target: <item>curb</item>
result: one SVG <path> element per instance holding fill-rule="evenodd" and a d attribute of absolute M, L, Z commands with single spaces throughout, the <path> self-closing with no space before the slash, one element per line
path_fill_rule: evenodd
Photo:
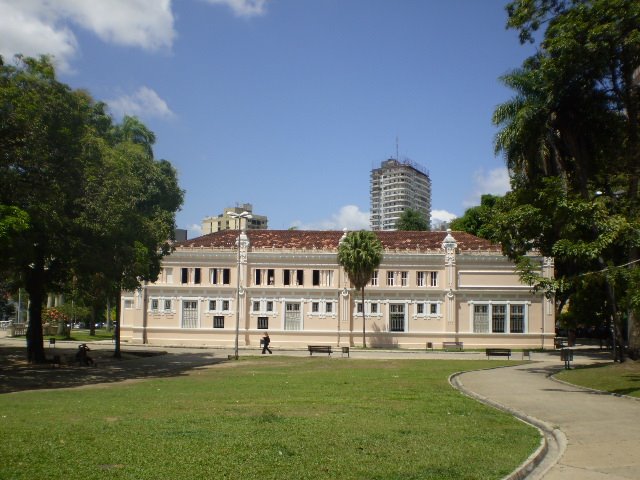
<path fill-rule="evenodd" d="M 543 421 L 489 399 L 466 388 L 459 377 L 465 373 L 470 373 L 470 370 L 453 373 L 449 378 L 449 382 L 452 386 L 463 394 L 484 404 L 509 414 L 521 421 L 534 427 L 540 432 L 540 446 L 520 465 L 511 473 L 501 480 L 534 480 L 542 478 L 547 471 L 558 462 L 566 450 L 567 440 L 563 432 Z M 509 368 L 507 367 L 495 367 L 485 370 L 491 370 L 497 368 Z"/>

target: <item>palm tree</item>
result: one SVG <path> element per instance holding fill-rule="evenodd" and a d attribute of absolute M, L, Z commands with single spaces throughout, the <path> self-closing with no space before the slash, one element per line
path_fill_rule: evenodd
<path fill-rule="evenodd" d="M 383 251 L 382 243 L 374 233 L 370 231 L 360 230 L 362 231 L 351 232 L 342 238 L 338 250 L 338 262 L 345 270 L 352 285 L 356 289 L 361 291 L 362 304 L 363 338 L 363 348 L 366 348 L 365 327 L 364 290 L 371 277 L 382 261 Z"/>

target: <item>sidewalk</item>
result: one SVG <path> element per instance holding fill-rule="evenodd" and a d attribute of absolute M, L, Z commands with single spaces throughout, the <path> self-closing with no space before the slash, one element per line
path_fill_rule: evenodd
<path fill-rule="evenodd" d="M 549 450 L 541 464 L 525 478 L 532 480 L 543 478 L 547 480 L 627 480 L 640 478 L 640 401 L 591 391 L 552 380 L 549 376 L 563 367 L 555 362 L 537 362 L 533 364 L 464 373 L 457 377 L 458 386 L 465 392 L 493 403 L 521 418 L 528 419 L 542 429 L 548 441 Z"/>

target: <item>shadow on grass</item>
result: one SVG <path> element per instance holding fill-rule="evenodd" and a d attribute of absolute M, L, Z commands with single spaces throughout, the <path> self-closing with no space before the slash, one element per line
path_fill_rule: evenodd
<path fill-rule="evenodd" d="M 70 388 L 97 384 L 121 382 L 127 380 L 134 380 L 180 376 L 185 375 L 196 368 L 223 362 L 227 358 L 215 357 L 209 352 L 171 354 L 166 352 L 149 352 L 122 351 L 122 359 L 115 359 L 111 350 L 92 350 L 90 355 L 96 362 L 97 366 L 93 367 L 79 366 L 68 361 L 76 353 L 72 350 L 62 351 L 62 365 L 45 364 L 39 365 L 29 364 L 24 361 L 25 349 L 21 347 L 1 347 L 0 352 L 0 394 L 30 390 Z"/>

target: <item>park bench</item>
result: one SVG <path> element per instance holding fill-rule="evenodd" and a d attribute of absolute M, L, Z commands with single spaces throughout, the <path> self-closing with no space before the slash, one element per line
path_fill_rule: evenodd
<path fill-rule="evenodd" d="M 487 348 L 486 351 L 486 355 L 488 359 L 492 356 L 507 356 L 509 360 L 510 359 L 511 353 L 511 349 L 505 348 Z"/>
<path fill-rule="evenodd" d="M 441 347 L 445 350 L 456 350 L 463 351 L 463 342 L 443 342 Z"/>
<path fill-rule="evenodd" d="M 312 356 L 313 352 L 320 353 L 326 353 L 330 356 L 332 352 L 332 347 L 329 345 L 308 345 L 308 350 L 311 356 Z"/>
<path fill-rule="evenodd" d="M 561 349 L 567 346 L 568 342 L 568 341 L 567 337 L 555 337 L 554 340 L 554 347 L 557 349 Z"/>

